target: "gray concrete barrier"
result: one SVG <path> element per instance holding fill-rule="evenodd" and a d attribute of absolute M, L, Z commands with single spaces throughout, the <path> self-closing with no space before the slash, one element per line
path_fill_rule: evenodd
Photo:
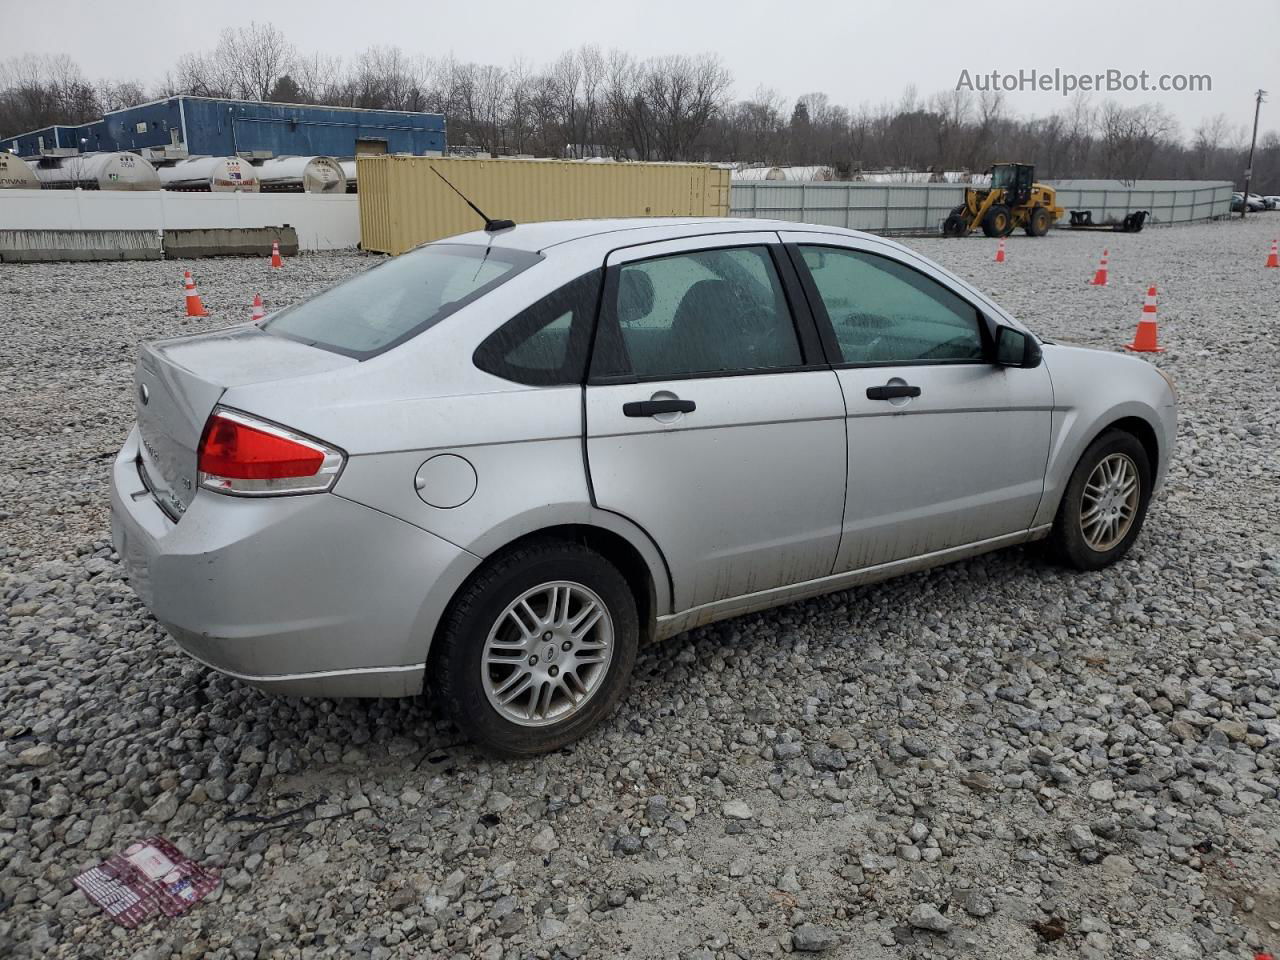
<path fill-rule="evenodd" d="M 91 261 L 114 260 L 160 260 L 164 255 L 161 236 L 154 230 L 29 230 L 0 230 L 0 262 Z"/>
<path fill-rule="evenodd" d="M 296 256 L 299 248 L 297 230 L 287 225 L 280 227 L 194 229 L 173 229 L 164 231 L 163 245 L 165 259 L 183 259 L 220 256 L 270 256 L 273 242 L 278 242 L 282 256 Z"/>

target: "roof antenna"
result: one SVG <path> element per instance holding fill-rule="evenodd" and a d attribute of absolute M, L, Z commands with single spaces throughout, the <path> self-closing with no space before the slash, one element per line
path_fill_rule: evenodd
<path fill-rule="evenodd" d="M 515 227 L 515 222 L 508 219 L 491 219 L 470 200 L 437 169 L 433 165 L 430 169 L 448 186 L 479 216 L 485 221 L 484 231 L 491 233 Z"/>

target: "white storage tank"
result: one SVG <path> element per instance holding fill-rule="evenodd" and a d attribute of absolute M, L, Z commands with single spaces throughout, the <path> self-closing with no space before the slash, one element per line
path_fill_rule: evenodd
<path fill-rule="evenodd" d="M 781 168 L 768 166 L 756 166 L 734 169 L 731 173 L 731 180 L 748 182 L 759 181 L 773 181 L 786 179 Z"/>
<path fill-rule="evenodd" d="M 737 169 L 731 171 L 731 179 L 735 181 L 789 181 L 828 182 L 835 179 L 833 168 L 823 166 L 759 166 Z"/>
<path fill-rule="evenodd" d="M 265 160 L 256 166 L 261 192 L 299 192 L 329 194 L 347 193 L 347 182 L 341 166 L 336 160 L 326 156 L 290 156 Z"/>
<path fill-rule="evenodd" d="M 831 167 L 819 165 L 810 165 L 808 166 L 793 166 L 780 168 L 783 175 L 781 178 L 790 181 L 829 182 L 835 179 L 834 171 Z"/>
<path fill-rule="evenodd" d="M 167 190 L 195 192 L 259 192 L 260 186 L 256 167 L 248 161 L 237 157 L 196 156 L 181 160 L 171 165 L 160 166 L 157 171 L 162 187 Z"/>
<path fill-rule="evenodd" d="M 34 169 L 44 189 L 73 189 L 135 191 L 160 189 L 160 181 L 155 169 L 147 160 L 135 154 L 124 152 L 112 153 L 95 153 L 53 157 L 42 157 Z"/>
<path fill-rule="evenodd" d="M 354 194 L 358 192 L 357 172 L 357 161 L 354 159 L 344 159 L 339 161 L 339 164 L 346 180 L 346 192 Z"/>
<path fill-rule="evenodd" d="M 39 180 L 28 164 L 21 158 L 6 152 L 0 152 L 0 189 L 40 189 L 41 185 Z"/>

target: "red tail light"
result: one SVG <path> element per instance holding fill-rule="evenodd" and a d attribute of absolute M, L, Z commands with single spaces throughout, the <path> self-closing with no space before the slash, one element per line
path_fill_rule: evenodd
<path fill-rule="evenodd" d="M 332 485 L 346 458 L 342 452 L 313 439 L 238 412 L 219 408 L 214 410 L 205 426 L 198 452 L 199 481 L 202 487 L 220 492 L 256 496 L 324 491 Z"/>

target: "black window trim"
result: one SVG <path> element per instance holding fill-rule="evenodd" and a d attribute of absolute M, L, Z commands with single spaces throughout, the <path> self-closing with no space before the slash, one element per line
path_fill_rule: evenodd
<path fill-rule="evenodd" d="M 791 259 L 782 249 L 781 239 L 742 243 L 714 242 L 720 237 L 734 234 L 708 235 L 706 245 L 630 259 L 606 267 L 588 370 L 587 385 L 594 386 L 701 380 L 807 372 L 829 368 L 819 331 Z M 792 322 L 801 356 L 801 364 L 793 366 L 637 376 L 632 372 L 616 313 L 617 293 L 621 268 L 643 262 L 711 251 L 764 248 L 774 266 Z M 599 373 L 602 364 L 608 363 L 610 371 L 626 369 L 625 373 Z M 665 244 L 693 238 L 672 238 L 652 245 Z M 637 244 L 623 249 L 633 250 L 650 244 Z"/>
<path fill-rule="evenodd" d="M 413 339 L 543 260 L 543 254 L 512 248 L 498 248 L 477 244 L 447 243 L 429 243 L 405 252 L 404 257 L 425 249 L 449 248 L 453 250 L 466 251 L 464 255 L 477 259 L 494 258 L 512 264 L 512 269 L 432 315 L 429 319 L 412 327 L 384 345 L 370 350 L 354 350 L 287 332 L 272 330 L 272 322 L 285 316 L 294 309 L 356 277 L 367 275 L 369 271 L 352 275 L 290 306 L 274 315 L 260 327 L 263 333 L 352 358 L 362 362 L 392 350 Z M 375 270 L 394 262 L 399 257 L 390 257 L 381 263 L 370 269 Z"/>
<path fill-rule="evenodd" d="M 992 364 L 995 346 L 989 319 L 985 310 L 949 284 L 945 284 L 904 260 L 873 250 L 836 243 L 787 240 L 783 244 L 801 285 L 831 369 L 838 370 L 846 369 L 969 365 L 988 366 Z M 896 263 L 943 287 L 972 309 L 982 347 L 982 359 L 952 358 L 853 362 L 845 361 L 828 312 L 807 265 L 804 261 L 802 247 L 821 247 L 839 251 L 859 253 Z"/>

